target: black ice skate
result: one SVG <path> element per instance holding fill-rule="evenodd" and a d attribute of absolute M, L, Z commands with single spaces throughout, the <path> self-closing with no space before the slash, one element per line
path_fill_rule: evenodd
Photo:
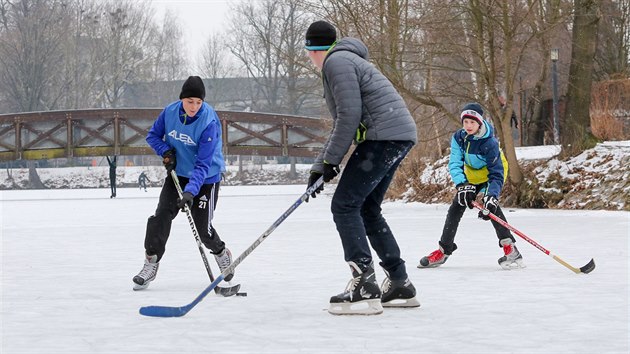
<path fill-rule="evenodd" d="M 133 280 L 134 284 L 134 290 L 140 290 L 144 289 L 148 287 L 149 283 L 155 279 L 159 267 L 159 263 L 157 261 L 157 255 L 151 255 L 153 256 L 146 255 L 146 256 L 143 268 L 138 275 L 134 276 Z"/>
<path fill-rule="evenodd" d="M 349 282 L 344 292 L 330 298 L 329 313 L 336 315 L 374 315 L 383 313 L 383 307 L 381 303 L 381 293 L 376 281 L 373 265 L 371 263 L 364 271 L 354 262 L 349 262 L 353 277 Z"/>
<path fill-rule="evenodd" d="M 498 259 L 498 263 L 502 268 L 507 270 L 526 267 L 523 262 L 523 258 L 511 239 L 510 238 L 500 239 L 500 244 L 503 246 L 504 256 Z"/>
<path fill-rule="evenodd" d="M 416 290 L 414 286 L 408 278 L 404 280 L 391 280 L 388 273 L 385 272 L 387 276 L 381 286 L 382 295 L 381 302 L 383 307 L 419 307 L 420 303 L 416 298 Z"/>

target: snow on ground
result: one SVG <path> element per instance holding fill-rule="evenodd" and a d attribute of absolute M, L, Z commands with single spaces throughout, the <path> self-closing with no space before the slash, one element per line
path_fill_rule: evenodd
<path fill-rule="evenodd" d="M 544 145 L 542 146 L 532 146 L 516 147 L 516 155 L 518 160 L 528 160 L 549 159 L 554 157 L 561 152 L 561 146 L 557 145 Z"/>
<path fill-rule="evenodd" d="M 410 277 L 419 291 L 420 309 L 386 309 L 382 315 L 336 317 L 326 312 L 329 297 L 343 290 L 350 276 L 329 209 L 331 189 L 301 206 L 237 267 L 235 281 L 240 282 L 248 297 L 221 298 L 211 294 L 183 318 L 150 318 L 139 315 L 138 308 L 149 305 L 182 306 L 193 300 L 209 283 L 185 217 L 176 217 L 168 246 L 156 280 L 146 291 L 132 292 L 131 278 L 141 269 L 146 218 L 154 211 L 160 189 L 118 188 L 118 198 L 109 199 L 109 189 L 0 191 L 1 291 L 0 352 L 4 354 L 45 353 L 496 353 L 629 353 L 628 254 L 630 212 L 509 209 L 506 213 L 510 223 L 570 264 L 581 267 L 594 257 L 597 267 L 590 275 L 577 275 L 518 237 L 517 242 L 528 268 L 504 272 L 496 262 L 502 253 L 489 223 L 477 219 L 475 211 L 464 214 L 456 241 L 459 248 L 443 267 L 435 269 L 416 269 L 417 260 L 435 249 L 448 206 L 396 202 L 383 204 L 384 214 L 398 238 Z M 236 258 L 302 194 L 304 185 L 223 187 L 214 223 Z M 377 275 L 379 282 L 384 278 L 379 267 Z"/>

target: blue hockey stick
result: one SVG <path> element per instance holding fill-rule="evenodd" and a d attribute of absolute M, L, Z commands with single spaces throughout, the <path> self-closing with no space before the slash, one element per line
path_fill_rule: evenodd
<path fill-rule="evenodd" d="M 301 195 L 299 199 L 295 202 L 248 248 L 227 268 L 206 288 L 189 304 L 181 307 L 157 306 L 151 306 L 141 307 L 139 311 L 141 315 L 156 317 L 180 317 L 186 314 L 206 297 L 224 278 L 226 274 L 231 274 L 238 265 L 256 248 L 299 206 L 313 193 L 323 184 L 323 177 L 320 177 L 312 186 L 307 189 L 305 193 Z"/>

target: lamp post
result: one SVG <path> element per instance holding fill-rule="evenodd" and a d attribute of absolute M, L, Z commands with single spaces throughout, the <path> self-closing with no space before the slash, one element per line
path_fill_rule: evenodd
<path fill-rule="evenodd" d="M 559 126 L 558 99 L 557 66 L 557 62 L 559 58 L 559 48 L 553 48 L 550 52 L 550 56 L 552 63 L 552 79 L 553 101 L 553 126 L 554 144 L 559 146 L 560 142 L 559 131 Z"/>

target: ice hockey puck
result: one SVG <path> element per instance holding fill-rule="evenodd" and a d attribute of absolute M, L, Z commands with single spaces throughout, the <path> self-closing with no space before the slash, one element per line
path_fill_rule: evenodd
<path fill-rule="evenodd" d="M 246 297 L 247 295 L 247 293 L 245 292 L 239 292 L 235 294 L 237 295 L 235 296 L 241 296 Z"/>

